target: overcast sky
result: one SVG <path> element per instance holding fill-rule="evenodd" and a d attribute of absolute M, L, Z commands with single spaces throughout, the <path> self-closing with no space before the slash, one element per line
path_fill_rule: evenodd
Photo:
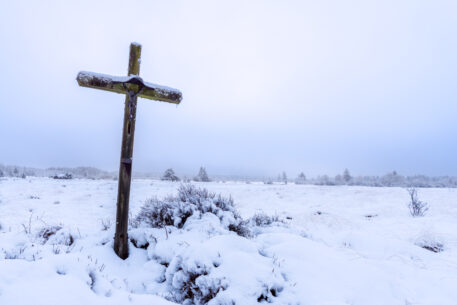
<path fill-rule="evenodd" d="M 140 75 L 147 81 L 180 89 L 184 93 L 181 105 L 138 99 L 133 170 L 159 172 L 171 166 L 180 174 L 196 173 L 200 165 L 206 166 L 210 174 L 276 175 L 284 170 L 293 176 L 302 171 L 311 176 L 324 173 L 333 175 L 349 168 L 353 174 L 382 174 L 393 169 L 403 174 L 457 175 L 457 1 L 385 1 L 132 1 L 120 2 L 112 1 L 2 1 L 0 13 L 0 163 L 41 167 L 87 165 L 116 171 L 119 163 L 124 98 L 117 94 L 79 87 L 75 79 L 78 71 L 85 70 L 124 76 L 127 71 L 129 43 L 135 41 L 143 45 Z"/>

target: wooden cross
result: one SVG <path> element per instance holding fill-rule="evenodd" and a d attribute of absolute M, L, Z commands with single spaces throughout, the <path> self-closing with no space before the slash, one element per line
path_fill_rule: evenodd
<path fill-rule="evenodd" d="M 122 143 L 119 175 L 117 205 L 116 226 L 116 230 L 114 240 L 114 250 L 119 257 L 123 259 L 127 258 L 129 254 L 128 243 L 128 215 L 132 165 L 132 159 L 137 101 L 137 97 L 139 97 L 177 104 L 181 103 L 182 97 L 181 91 L 175 89 L 145 82 L 139 77 L 141 50 L 141 45 L 137 43 L 131 43 L 130 48 L 130 53 L 127 77 L 118 77 L 90 72 L 79 72 L 77 76 L 77 81 L 80 86 L 109 91 L 126 95 L 124 111 L 124 117 Z"/>

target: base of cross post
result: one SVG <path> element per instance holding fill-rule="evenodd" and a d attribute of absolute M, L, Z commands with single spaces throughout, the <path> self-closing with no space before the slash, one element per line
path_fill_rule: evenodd
<path fill-rule="evenodd" d="M 119 175 L 118 190 L 117 210 L 116 219 L 116 230 L 114 238 L 114 250 L 117 255 L 122 259 L 126 259 L 129 254 L 128 223 L 128 218 L 130 189 L 131 179 L 132 165 L 132 161 L 131 157 L 122 157 L 121 159 Z"/>
<path fill-rule="evenodd" d="M 114 250 L 117 255 L 122 259 L 124 260 L 128 258 L 129 254 L 128 242 L 128 238 L 127 234 L 120 234 L 119 236 L 115 236 Z"/>

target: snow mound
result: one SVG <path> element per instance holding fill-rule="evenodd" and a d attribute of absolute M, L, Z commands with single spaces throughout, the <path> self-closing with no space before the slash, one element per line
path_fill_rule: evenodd
<path fill-rule="evenodd" d="M 250 231 L 247 226 L 257 224 L 265 227 L 272 223 L 274 218 L 264 215 L 245 221 L 238 215 L 231 198 L 225 198 L 192 185 L 183 185 L 178 190 L 177 196 L 168 196 L 164 200 L 154 199 L 147 200 L 135 220 L 136 228 L 129 232 L 132 243 L 139 248 L 147 249 L 148 257 L 164 268 L 156 268 L 162 273 L 155 278 L 160 282 L 164 282 L 167 292 L 164 296 L 172 301 L 187 305 L 196 304 L 257 304 L 261 302 L 273 302 L 282 292 L 287 284 L 283 277 L 275 266 L 274 258 L 263 255 L 254 239 L 248 238 Z"/>

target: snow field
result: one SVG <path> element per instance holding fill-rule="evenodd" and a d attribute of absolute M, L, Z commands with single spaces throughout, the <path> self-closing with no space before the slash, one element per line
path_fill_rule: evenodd
<path fill-rule="evenodd" d="M 281 221 L 268 226 L 251 226 L 253 237 L 245 238 L 227 230 L 217 216 L 208 213 L 190 217 L 183 228 L 132 228 L 129 234 L 136 244 L 130 246 L 130 257 L 122 262 L 112 250 L 117 182 L 108 180 L 56 180 L 45 178 L 17 179 L 0 179 L 0 304 L 115 304 L 174 304 L 166 299 L 190 305 L 189 293 L 209 304 L 258 304 L 266 301 L 275 304 L 336 305 L 415 304 L 456 304 L 457 264 L 457 189 L 419 189 L 419 198 L 429 203 L 430 210 L 424 217 L 412 218 L 407 208 L 408 193 L 402 188 L 377 188 L 348 186 L 268 185 L 260 183 L 225 182 L 195 183 L 223 196 L 231 195 L 241 216 L 246 219 L 260 212 L 278 217 Z M 150 180 L 133 180 L 131 198 L 132 220 L 147 199 L 156 196 L 160 198 L 176 193 L 179 183 Z M 427 250 L 424 246 L 443 248 L 437 253 Z M 55 227 L 54 233 L 45 230 Z"/>

